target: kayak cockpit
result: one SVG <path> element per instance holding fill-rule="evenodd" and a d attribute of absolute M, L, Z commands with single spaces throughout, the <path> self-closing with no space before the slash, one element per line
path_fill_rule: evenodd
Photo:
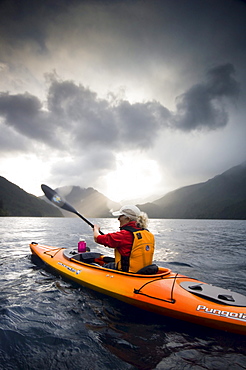
<path fill-rule="evenodd" d="M 77 248 L 72 248 L 63 250 L 63 256 L 67 259 L 74 262 L 88 264 L 94 266 L 106 268 L 108 267 L 104 264 L 107 264 L 114 262 L 116 260 L 112 257 L 108 257 L 96 252 L 90 252 L 78 253 Z M 130 273 L 114 270 L 120 273 L 125 274 L 129 274 L 132 276 L 140 275 L 149 276 L 161 276 L 170 274 L 171 270 L 167 268 L 161 268 L 154 264 L 152 264 L 143 268 L 136 273 Z"/>

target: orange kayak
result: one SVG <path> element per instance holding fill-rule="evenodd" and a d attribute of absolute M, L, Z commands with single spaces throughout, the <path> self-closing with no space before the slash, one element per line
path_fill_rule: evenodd
<path fill-rule="evenodd" d="M 38 244 L 33 242 L 30 246 L 32 253 L 40 258 L 44 262 L 63 276 L 72 280 L 81 285 L 110 296 L 142 309 L 155 313 L 190 322 L 234 333 L 246 335 L 246 296 L 202 282 L 192 278 L 172 272 L 169 268 L 158 267 L 158 271 L 151 275 L 127 273 L 110 269 L 103 267 L 104 262 L 108 259 L 98 253 L 78 253 L 75 249 L 57 248 Z"/>

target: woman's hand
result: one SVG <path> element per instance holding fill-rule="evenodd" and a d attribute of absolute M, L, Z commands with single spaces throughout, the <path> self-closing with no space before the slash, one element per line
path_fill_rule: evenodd
<path fill-rule="evenodd" d="M 100 234 L 100 229 L 99 225 L 95 224 L 93 230 L 94 237 L 94 241 L 97 242 L 97 238 Z"/>

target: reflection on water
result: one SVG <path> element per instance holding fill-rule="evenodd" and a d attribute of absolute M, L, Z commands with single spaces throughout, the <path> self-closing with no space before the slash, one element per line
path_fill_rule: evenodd
<path fill-rule="evenodd" d="M 76 246 L 80 235 L 84 236 L 92 250 L 105 253 L 105 248 L 94 243 L 91 229 L 79 219 L 0 218 L 1 275 L 0 308 L 0 369 L 70 369 L 145 369 L 245 369 L 246 357 L 246 338 L 185 323 L 145 312 L 113 299 L 63 280 L 44 268 L 43 264 L 34 264 L 30 255 L 29 242 L 34 241 L 55 246 Z M 160 265 L 167 266 L 178 272 L 227 288 L 246 294 L 245 282 L 246 274 L 245 244 L 246 222 L 220 221 L 168 220 L 151 220 L 149 228 L 155 232 L 156 238 L 155 260 Z M 91 221 L 101 224 L 104 232 L 115 230 L 119 226 L 116 219 L 100 219 Z"/>

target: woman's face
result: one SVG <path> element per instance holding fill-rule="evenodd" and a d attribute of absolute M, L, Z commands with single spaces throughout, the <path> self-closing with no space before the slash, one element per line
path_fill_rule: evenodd
<path fill-rule="evenodd" d="M 118 218 L 118 219 L 120 223 L 120 227 L 121 227 L 128 223 L 129 222 L 129 218 L 124 215 L 120 215 Z"/>

